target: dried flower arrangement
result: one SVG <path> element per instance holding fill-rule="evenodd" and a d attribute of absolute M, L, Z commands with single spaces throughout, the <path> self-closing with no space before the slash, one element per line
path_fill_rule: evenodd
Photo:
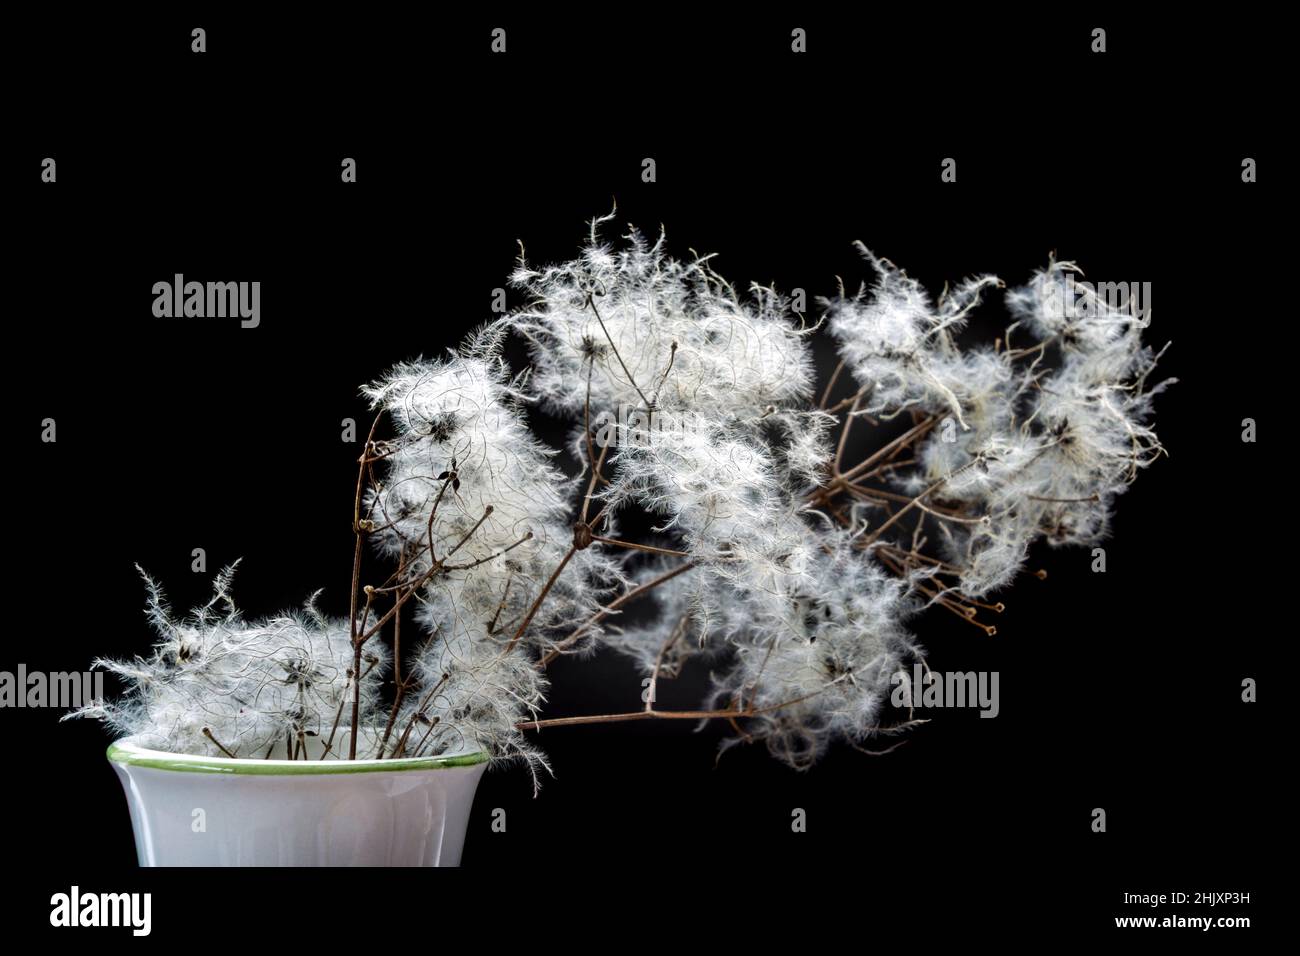
<path fill-rule="evenodd" d="M 378 412 L 359 463 L 354 510 L 353 584 L 349 619 L 330 621 L 314 610 L 245 623 L 229 598 L 230 568 L 218 577 L 212 602 L 177 621 L 150 579 L 148 614 L 161 639 L 148 659 L 97 662 L 126 681 L 127 695 L 80 710 L 157 750 L 227 756 L 390 758 L 474 749 L 544 768 L 546 759 L 527 734 L 541 727 L 637 719 L 727 720 L 737 733 L 723 743 L 760 741 L 790 766 L 808 767 L 837 739 L 856 747 L 914 723 L 883 708 L 891 681 L 906 681 L 922 650 L 906 625 L 922 609 L 936 605 L 992 635 L 993 594 L 1017 576 L 1034 541 L 1083 545 L 1105 536 L 1116 497 L 1164 451 L 1151 427 L 1152 399 L 1166 385 L 1146 382 L 1159 357 L 1141 342 L 1142 322 L 1126 310 L 1065 293 L 1075 266 L 1054 261 L 1004 298 L 1012 321 L 992 345 L 960 348 L 957 337 L 984 293 L 1005 287 L 994 275 L 966 280 L 936 300 L 895 265 L 861 248 L 877 277 L 870 289 L 824 301 L 826 317 L 813 328 L 793 319 L 789 302 L 767 287 L 741 297 L 703 257 L 681 262 L 633 231 L 619 248 L 600 239 L 595 219 L 587 245 L 571 263 L 534 270 L 522 257 L 512 279 L 528 305 L 481 328 L 447 358 L 403 364 L 363 391 Z M 651 690 L 644 708 L 616 714 L 543 719 L 547 667 L 560 655 L 587 655 L 604 646 L 622 652 L 644 671 Z M 652 688 L 699 656 L 715 675 L 711 696 L 698 711 L 658 711 Z M 579 476 L 565 476 L 525 421 L 530 404 L 569 420 Z M 825 326 L 842 359 L 817 399 L 809 338 Z M 861 420 L 885 436 L 861 461 L 845 463 L 850 429 Z M 502 355 L 512 334 L 528 343 L 532 367 L 514 375 Z M 619 525 L 630 515 L 650 516 L 655 528 L 647 541 L 622 537 Z M 618 627 L 624 606 L 650 596 L 657 613 Z M 362 585 L 367 550 L 377 551 L 389 572 L 376 584 Z M 410 603 L 420 640 L 404 639 L 401 612 Z M 846 370 L 854 391 L 838 403 L 831 400 Z M 376 437 L 385 418 L 393 436 Z"/>

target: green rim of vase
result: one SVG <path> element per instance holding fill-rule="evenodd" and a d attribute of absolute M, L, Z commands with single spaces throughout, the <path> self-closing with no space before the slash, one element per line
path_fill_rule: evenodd
<path fill-rule="evenodd" d="M 486 753 L 480 752 L 413 758 L 345 760 L 302 760 L 298 761 L 216 757 L 171 753 L 143 749 L 122 740 L 108 746 L 107 758 L 114 763 L 162 770 L 197 773 L 281 776 L 328 775 L 442 769 L 471 766 L 487 762 L 489 758 Z"/>

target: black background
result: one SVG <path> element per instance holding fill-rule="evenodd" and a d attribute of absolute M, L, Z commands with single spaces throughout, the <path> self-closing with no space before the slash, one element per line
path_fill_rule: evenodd
<path fill-rule="evenodd" d="M 521 769 L 487 773 L 478 792 L 460 877 L 373 875 L 355 921 L 417 919 L 424 894 L 492 920 L 522 906 L 568 932 L 596 898 L 622 897 L 652 937 L 685 932 L 680 914 L 703 902 L 727 925 L 850 926 L 926 934 L 939 924 L 993 938 L 1031 928 L 1111 933 L 1125 892 L 1253 890 L 1253 918 L 1277 822 L 1270 811 L 1282 752 L 1268 737 L 1277 643 L 1286 638 L 1287 571 L 1267 558 L 1287 505 L 1269 448 L 1285 426 L 1267 414 L 1287 316 L 1276 311 L 1280 170 L 1268 161 L 1274 137 L 1274 61 L 1263 25 L 1133 22 L 1109 14 L 1075 18 L 775 13 L 722 17 L 658 6 L 500 15 L 301 16 L 294 22 L 192 16 L 10 23 L 8 57 L 6 402 L 10 413 L 9 630 L 0 669 L 84 670 L 93 656 L 141 653 L 149 642 L 134 561 L 161 579 L 177 608 L 207 599 L 211 577 L 190 572 L 191 549 L 205 548 L 210 570 L 243 556 L 234 594 L 250 616 L 297 604 L 320 586 L 326 611 L 346 611 L 355 446 L 339 440 L 342 418 L 368 422 L 356 388 L 398 360 L 440 352 L 485 318 L 523 240 L 531 262 L 567 259 L 616 198 L 622 224 L 666 230 L 673 253 L 715 252 L 723 276 L 821 295 L 872 278 L 850 245 L 859 238 L 931 287 L 987 270 L 1021 282 L 1055 250 L 1098 280 L 1153 282 L 1152 343 L 1175 342 L 1160 368 L 1182 381 L 1157 401 L 1159 434 L 1169 451 L 1120 502 L 1104 574 L 1092 574 L 1087 549 L 1033 553 L 1048 580 L 1022 579 L 993 639 L 941 612 L 915 623 L 934 669 L 1001 672 L 1001 716 L 944 712 L 885 758 L 836 749 L 810 773 L 793 773 L 753 747 L 713 760 L 723 728 L 636 724 L 549 729 L 540 737 L 556 770 L 536 800 Z M 94 723 L 57 724 L 57 711 L 3 712 L 10 852 L 27 876 L 8 898 L 15 924 L 44 926 L 52 891 L 152 889 L 156 938 L 177 932 L 185 920 L 227 916 L 232 886 L 220 873 L 178 880 L 136 871 L 125 805 Z M 262 324 L 153 318 L 151 285 L 178 272 L 195 279 L 262 281 Z M 549 716 L 636 708 L 641 684 L 630 664 L 603 657 L 554 665 Z M 659 707 L 697 706 L 708 675 L 694 671 L 660 688 Z M 293 883 L 315 909 L 342 885 L 337 876 L 298 874 Z M 278 911 L 287 888 L 274 877 L 248 873 L 246 889 Z M 1109 53 L 1089 54 L 1090 29 L 1108 27 Z M 1241 703 L 1242 678 L 1260 680 L 1263 703 Z M 809 54 L 789 53 L 791 27 L 809 30 Z M 508 29 L 508 54 L 488 53 L 491 27 Z M 1260 421 L 1260 444 L 1240 442 L 1242 418 Z M 1259 160 L 1261 183 L 1240 182 L 1244 156 Z M 191 27 L 208 29 L 208 53 L 189 52 Z M 357 159 L 358 183 L 339 182 L 341 157 Z M 42 157 L 57 158 L 58 183 L 39 182 Z M 939 163 L 955 156 L 959 181 L 940 183 Z M 39 442 L 44 417 L 57 419 L 58 443 Z M 658 182 L 640 182 L 642 158 L 656 159 Z M 794 807 L 807 810 L 808 833 L 790 832 Z M 1108 832 L 1091 832 L 1092 808 L 1106 808 Z M 490 832 L 495 807 L 507 809 L 507 833 Z"/>

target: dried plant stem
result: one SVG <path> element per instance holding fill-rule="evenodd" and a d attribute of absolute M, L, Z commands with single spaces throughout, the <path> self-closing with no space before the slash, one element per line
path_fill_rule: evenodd
<path fill-rule="evenodd" d="M 632 712 L 543 719 L 517 723 L 516 728 L 523 730 L 534 730 L 548 727 L 571 726 L 587 724 L 607 723 L 647 719 L 681 719 L 685 720 L 732 719 L 753 716 L 757 711 L 716 710 L 698 711 L 666 711 L 642 710 Z"/>
<path fill-rule="evenodd" d="M 394 685 L 399 688 L 403 685 L 401 665 L 401 616 L 399 612 L 394 618 L 393 666 L 394 670 Z M 399 555 L 399 562 L 396 574 L 398 581 L 404 577 L 406 564 L 406 551 L 404 547 Z"/>
<path fill-rule="evenodd" d="M 366 476 L 370 464 L 369 459 L 373 446 L 375 432 L 383 413 L 379 412 L 372 421 L 359 463 L 354 500 L 353 527 L 355 540 L 351 583 L 349 624 L 354 653 L 353 674 L 355 679 L 351 722 L 352 730 L 349 746 L 349 759 L 355 759 L 359 720 L 361 650 L 363 642 L 358 639 L 357 611 L 359 600 L 361 561 L 365 531 L 361 517 L 361 505 Z"/>
<path fill-rule="evenodd" d="M 846 490 L 854 497 L 879 502 L 895 502 L 905 504 L 913 504 L 921 511 L 939 519 L 966 524 L 977 524 L 982 522 L 984 518 L 964 516 L 952 510 L 915 501 L 915 498 L 879 489 L 863 487 L 855 483 L 846 486 Z"/>
<path fill-rule="evenodd" d="M 667 711 L 645 710 L 619 713 L 544 719 L 520 722 L 515 725 L 519 730 L 540 729 L 546 727 L 618 722 L 649 719 L 692 720 L 727 719 L 733 723 L 738 719 L 744 719 L 778 711 L 816 697 L 846 679 L 852 679 L 855 672 L 846 672 L 816 690 L 804 695 L 761 707 L 732 708 L 728 709 L 688 711 Z"/>
<path fill-rule="evenodd" d="M 448 673 L 444 673 L 438 683 L 426 693 L 417 706 L 400 738 L 389 755 L 390 759 L 399 755 L 404 749 L 407 741 L 416 721 L 422 714 L 439 689 L 446 683 L 450 676 Z"/>
<path fill-rule="evenodd" d="M 418 757 L 428 739 L 441 720 L 441 716 L 437 715 L 430 720 L 430 724 L 424 735 L 411 753 L 411 757 Z"/>
<path fill-rule="evenodd" d="M 669 361 L 655 389 L 654 397 L 649 408 L 654 409 L 657 405 L 660 393 L 672 369 L 675 359 L 676 353 L 679 347 L 678 343 L 675 339 L 671 344 Z"/>
<path fill-rule="evenodd" d="M 498 604 L 493 616 L 488 625 L 487 631 L 489 636 L 495 636 L 497 632 L 499 619 L 502 611 L 505 607 L 508 600 L 511 587 L 514 579 L 513 576 L 508 577 L 503 592 L 501 600 Z"/>
<path fill-rule="evenodd" d="M 862 548 L 868 548 L 889 528 L 915 507 L 921 506 L 924 499 L 950 481 L 951 479 L 977 464 L 981 459 L 976 458 L 934 482 L 919 494 L 908 501 L 902 508 L 874 530 L 871 534 L 858 545 Z M 961 519 L 972 523 L 978 523 L 986 520 L 984 517 L 973 519 Z"/>
<path fill-rule="evenodd" d="M 351 721 L 351 733 L 349 743 L 349 760 L 356 760 L 357 743 L 359 728 L 360 690 L 362 682 L 360 678 L 354 678 L 353 687 Z M 363 644 L 359 641 L 355 641 L 354 646 L 353 675 L 360 674 L 361 660 Z"/>
<path fill-rule="evenodd" d="M 236 754 L 232 752 L 217 740 L 209 728 L 204 727 L 201 732 L 228 757 L 232 758 L 236 758 Z"/>
<path fill-rule="evenodd" d="M 592 540 L 598 542 L 625 548 L 673 556 L 689 556 L 689 552 L 673 549 L 659 547 L 633 542 L 593 535 Z"/>
<path fill-rule="evenodd" d="M 600 516 L 588 523 L 588 514 L 596 483 L 603 478 L 601 472 L 609 447 L 609 443 L 604 443 L 601 448 L 601 452 L 595 461 L 592 473 L 583 502 L 580 521 L 590 527 L 598 522 Z"/>
<path fill-rule="evenodd" d="M 446 572 L 465 570 L 469 570 L 494 560 L 513 550 L 533 538 L 531 529 L 513 543 L 485 557 L 469 563 L 454 565 L 443 565 L 442 570 Z"/>
<path fill-rule="evenodd" d="M 668 711 L 646 710 L 619 713 L 543 719 L 516 723 L 516 727 L 521 730 L 538 729 L 549 727 L 618 722 L 649 719 L 692 720 L 726 719 L 730 720 L 743 719 L 777 711 L 815 697 L 840 679 L 836 678 L 824 687 L 806 695 L 757 708 L 683 711 Z"/>
<path fill-rule="evenodd" d="M 537 613 L 543 602 L 554 586 L 560 574 L 578 550 L 576 545 L 572 545 L 558 564 L 543 588 L 539 593 L 528 611 L 502 653 L 507 655 L 517 644 Z"/>
<path fill-rule="evenodd" d="M 343 710 L 348 700 L 347 695 L 341 696 L 329 737 L 326 742 L 320 759 L 324 759 L 332 749 L 333 744 L 336 733 L 341 720 Z M 355 671 L 349 671 L 347 676 L 350 678 L 354 676 Z"/>
<path fill-rule="evenodd" d="M 854 395 L 848 412 L 845 416 L 832 467 L 833 473 L 839 474 L 851 427 L 859 405 L 863 396 L 869 391 L 869 387 L 864 387 Z"/>
<path fill-rule="evenodd" d="M 809 497 L 809 503 L 815 506 L 827 503 L 853 480 L 881 461 L 888 460 L 922 437 L 940 421 L 939 416 L 930 416 L 879 449 L 863 461 L 843 473 L 837 469 L 827 484 L 813 492 Z"/>
<path fill-rule="evenodd" d="M 596 317 L 614 354 L 633 388 L 641 399 L 648 411 L 655 406 L 648 400 L 635 380 L 623 359 L 608 330 L 595 304 L 594 295 L 587 295 L 587 301 Z"/>
<path fill-rule="evenodd" d="M 610 482 L 600 474 L 600 469 L 594 449 L 590 427 L 590 401 L 592 373 L 594 372 L 594 358 L 589 361 L 586 383 L 586 395 L 584 405 L 584 432 L 588 455 L 588 463 L 593 467 L 592 480 L 586 497 L 589 502 L 592 489 L 598 480 L 607 486 Z M 602 464 L 609 444 L 604 442 L 599 459 Z M 585 521 L 586 502 L 584 502 L 584 519 Z"/>
<path fill-rule="evenodd" d="M 951 592 L 933 589 L 918 581 L 913 581 L 911 586 L 961 619 L 981 629 L 989 636 L 996 636 L 996 626 L 985 624 L 977 620 L 977 609 L 969 599 Z M 901 576 L 906 575 L 908 568 L 906 562 L 902 562 L 888 554 L 878 554 L 882 563 Z M 979 605 L 1000 612 L 1001 606 Z"/>
<path fill-rule="evenodd" d="M 662 669 L 664 657 L 669 649 L 676 644 L 684 631 L 689 615 L 683 615 L 670 633 L 668 637 L 661 645 L 657 655 L 651 675 L 645 710 L 651 712 L 655 699 L 658 679 Z"/>
<path fill-rule="evenodd" d="M 829 398 L 835 385 L 846 366 L 846 362 L 842 358 L 837 364 L 824 390 L 818 405 L 819 409 L 826 409 Z"/>
<path fill-rule="evenodd" d="M 590 618 L 564 639 L 556 644 L 538 662 L 539 668 L 544 668 L 580 637 L 611 613 L 632 600 L 673 578 L 695 567 L 697 563 L 692 561 L 678 566 L 641 585 L 626 592 Z"/>
<path fill-rule="evenodd" d="M 431 507 L 427 527 L 427 546 L 431 562 L 436 559 L 436 552 L 433 531 L 433 527 L 439 505 L 448 487 L 456 479 L 455 472 L 448 472 Z"/>
<path fill-rule="evenodd" d="M 376 756 L 382 758 L 402 703 L 405 697 L 408 687 L 407 682 L 399 682 L 396 686 L 394 701 L 377 749 Z"/>
<path fill-rule="evenodd" d="M 349 699 L 345 693 L 341 698 L 332 729 L 321 755 L 320 759 L 324 759 L 332 749 L 333 743 L 340 721 L 343 709 Z M 378 659 L 374 659 L 362 674 L 359 680 L 355 679 L 356 669 L 349 670 L 348 677 L 353 679 L 353 688 L 358 688 L 378 663 Z M 359 656 L 354 656 L 354 668 L 358 668 L 360 661 Z M 354 727 L 352 736 L 354 741 L 357 735 Z M 356 697 L 354 690 L 353 701 Z"/>
<path fill-rule="evenodd" d="M 909 552 L 888 543 L 881 543 L 878 548 L 895 554 L 901 558 L 909 558 L 921 560 L 955 574 L 963 573 L 961 568 L 951 564 L 913 550 Z"/>
<path fill-rule="evenodd" d="M 447 557 L 453 556 L 492 512 L 494 507 L 489 504 L 476 524 L 444 558 L 436 560 L 432 567 L 413 582 L 407 585 L 403 593 L 399 587 L 399 596 L 392 607 L 381 617 L 358 639 L 361 644 L 365 643 L 382 629 L 414 595 L 418 593 L 425 583 L 436 575 L 447 570 L 443 563 Z M 375 589 L 377 593 L 382 589 Z"/>

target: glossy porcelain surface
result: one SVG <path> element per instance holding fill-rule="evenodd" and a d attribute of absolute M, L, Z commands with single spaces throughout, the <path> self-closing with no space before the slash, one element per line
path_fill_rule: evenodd
<path fill-rule="evenodd" d="M 108 756 L 126 791 L 140 866 L 459 866 L 473 796 L 488 759 L 479 753 L 401 760 L 273 760 L 210 758 L 150 751 L 121 740 L 110 746 Z"/>

